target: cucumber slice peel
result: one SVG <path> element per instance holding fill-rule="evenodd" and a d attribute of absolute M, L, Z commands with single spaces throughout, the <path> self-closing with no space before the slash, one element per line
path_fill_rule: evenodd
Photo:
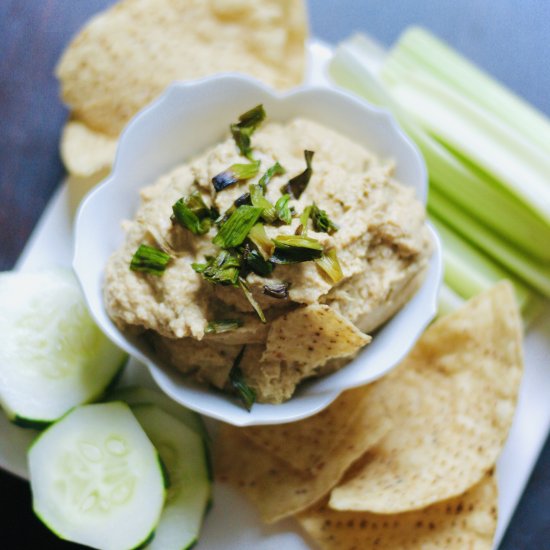
<path fill-rule="evenodd" d="M 171 482 L 162 514 L 153 539 L 147 546 L 147 550 L 185 550 L 190 548 L 197 542 L 204 517 L 211 498 L 211 487 L 207 464 L 207 452 L 202 438 L 191 430 L 181 421 L 154 405 L 136 405 L 131 409 L 146 433 L 157 449 L 167 469 Z"/>
<path fill-rule="evenodd" d="M 164 480 L 157 452 L 126 404 L 116 402 L 78 407 L 43 432 L 29 450 L 29 468 L 34 511 L 47 527 L 63 539 L 106 550 L 120 550 L 136 548 L 149 541 L 159 521 L 165 498 Z"/>
<path fill-rule="evenodd" d="M 64 269 L 52 269 L 33 273 L 13 272 L 0 274 L 0 404 L 10 419 L 23 426 L 41 428 L 58 419 L 75 406 L 92 401 L 100 397 L 117 376 L 126 360 L 126 354 L 113 345 L 100 331 L 89 315 L 79 286 L 71 271 Z"/>

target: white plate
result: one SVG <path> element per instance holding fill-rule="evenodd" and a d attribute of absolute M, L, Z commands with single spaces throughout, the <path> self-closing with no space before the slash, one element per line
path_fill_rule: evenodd
<path fill-rule="evenodd" d="M 526 368 L 521 389 L 518 408 L 508 441 L 498 463 L 499 497 L 499 521 L 495 542 L 495 548 L 501 539 L 523 491 L 550 429 L 550 370 L 548 362 L 550 355 L 550 305 L 541 317 L 530 328 L 525 340 L 525 358 Z M 237 492 L 223 485 L 215 485 L 213 509 L 207 517 L 197 550 L 304 550 L 311 547 L 290 520 L 268 527 L 262 525 L 254 508 Z M 25 270 L 51 266 L 53 257 L 56 264 L 70 266 L 72 259 L 72 231 L 67 189 L 63 185 L 50 202 L 17 264 L 17 268 Z M 26 449 L 33 436 L 33 432 L 13 426 L 0 413 L 0 467 L 23 478 L 27 478 Z M 310 47 L 312 62 L 308 81 L 318 83 L 327 82 L 322 70 L 332 54 L 330 48 L 319 42 L 311 42 Z M 144 367 L 132 361 L 122 380 L 124 384 L 140 383 L 147 386 L 154 384 Z"/>

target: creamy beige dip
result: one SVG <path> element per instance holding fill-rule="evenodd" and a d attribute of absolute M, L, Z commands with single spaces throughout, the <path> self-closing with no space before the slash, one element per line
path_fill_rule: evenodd
<path fill-rule="evenodd" d="M 182 371 L 222 389 L 230 389 L 228 377 L 236 356 L 246 343 L 246 348 L 240 366 L 247 383 L 256 391 L 258 402 L 280 403 L 290 398 L 301 380 L 341 367 L 354 356 L 328 352 L 315 362 L 296 362 L 283 356 L 279 362 L 266 354 L 266 341 L 276 345 L 277 333 L 272 329 L 276 319 L 298 308 L 323 304 L 363 332 L 371 332 L 387 320 L 410 298 L 422 280 L 431 250 L 431 243 L 425 223 L 425 211 L 411 189 L 401 185 L 393 178 L 394 163 L 376 157 L 364 148 L 344 137 L 309 120 L 296 119 L 286 124 L 267 123 L 253 134 L 254 157 L 262 161 L 258 177 L 215 193 L 211 178 L 235 163 L 248 162 L 239 152 L 231 137 L 169 173 L 141 191 L 141 203 L 134 220 L 124 222 L 125 242 L 111 257 L 106 268 L 105 301 L 109 315 L 121 329 L 143 332 L 163 359 Z M 267 323 L 261 322 L 239 288 L 212 285 L 192 269 L 191 263 L 204 261 L 205 255 L 215 255 L 219 249 L 211 243 L 217 230 L 215 226 L 206 235 L 198 236 L 171 222 L 172 205 L 183 196 L 199 190 L 208 205 L 214 204 L 222 213 L 276 161 L 285 167 L 286 175 L 274 177 L 268 185 L 266 197 L 274 204 L 281 195 L 281 186 L 305 169 L 304 149 L 315 151 L 312 178 L 300 199 L 291 201 L 298 214 L 314 201 L 340 228 L 331 235 L 308 230 L 308 236 L 318 239 L 326 249 L 336 248 L 344 278 L 335 285 L 313 262 L 277 266 L 268 280 L 253 273 L 246 277 L 254 296 L 265 312 Z M 130 271 L 129 265 L 135 250 L 143 243 L 176 251 L 176 256 L 161 277 Z M 238 317 L 245 323 L 241 328 L 221 334 L 204 334 L 209 321 Z M 262 292 L 265 283 L 290 282 L 289 299 L 270 298 Z M 266 226 L 268 235 L 294 234 L 300 222 L 297 216 L 290 225 Z M 303 328 L 303 346 L 314 337 L 316 349 L 328 344 L 319 333 L 315 337 Z"/>

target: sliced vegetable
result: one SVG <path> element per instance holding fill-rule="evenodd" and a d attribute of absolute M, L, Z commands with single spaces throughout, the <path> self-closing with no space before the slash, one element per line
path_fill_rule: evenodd
<path fill-rule="evenodd" d="M 273 240 L 275 246 L 275 250 L 271 259 L 274 263 L 285 264 L 309 261 L 319 258 L 323 255 L 323 247 L 321 243 L 315 239 L 306 236 L 292 235 L 280 235 Z"/>
<path fill-rule="evenodd" d="M 286 172 L 283 166 L 277 162 L 268 169 L 260 179 L 258 183 L 263 189 L 265 193 L 267 185 L 272 178 L 276 176 L 285 174 Z"/>
<path fill-rule="evenodd" d="M 238 246 L 244 242 L 253 226 L 255 225 L 262 213 L 264 209 L 251 206 L 244 205 L 238 207 L 231 215 L 228 220 L 223 223 L 213 241 L 214 244 L 223 248 L 233 248 Z"/>
<path fill-rule="evenodd" d="M 304 150 L 304 156 L 306 164 L 306 169 L 301 173 L 290 180 L 280 191 L 285 194 L 287 193 L 298 200 L 307 187 L 313 173 L 312 166 L 312 160 L 314 155 L 314 151 Z"/>
<path fill-rule="evenodd" d="M 286 224 L 290 224 L 292 220 L 292 214 L 289 203 L 290 199 L 291 198 L 289 194 L 284 194 L 276 201 L 275 207 L 277 214 L 278 219 L 282 221 L 282 222 Z"/>
<path fill-rule="evenodd" d="M 261 218 L 267 223 L 273 223 L 277 218 L 277 212 L 275 206 L 265 197 L 264 193 L 264 189 L 258 184 L 253 184 L 249 186 L 250 194 L 250 199 L 253 206 L 258 208 L 262 208 Z"/>
<path fill-rule="evenodd" d="M 205 331 L 206 334 L 218 334 L 232 331 L 238 328 L 243 326 L 243 322 L 238 319 L 225 319 L 223 320 L 212 321 L 207 324 Z"/>
<path fill-rule="evenodd" d="M 152 541 L 146 546 L 147 550 L 173 550 L 190 549 L 198 540 L 205 513 L 211 498 L 211 483 L 209 479 L 207 449 L 202 438 L 173 416 L 153 405 L 141 405 L 132 407 L 132 411 L 147 435 L 157 450 L 168 473 L 170 484 L 167 490 L 164 507 Z"/>
<path fill-rule="evenodd" d="M 75 406 L 98 399 L 118 376 L 126 362 L 128 356 L 111 343 L 97 327 L 89 314 L 79 285 L 71 271 L 63 269 L 51 269 L 37 272 L 9 272 L 0 275 L 0 404 L 10 419 L 22 425 L 41 427 L 58 419 Z"/>
<path fill-rule="evenodd" d="M 266 232 L 263 224 L 257 222 L 250 231 L 248 235 L 248 239 L 256 246 L 262 255 L 264 259 L 268 259 L 272 254 L 274 250 L 274 245 L 273 241 L 269 238 Z"/>
<path fill-rule="evenodd" d="M 326 273 L 333 283 L 337 283 L 343 279 L 343 273 L 338 259 L 337 254 L 335 249 L 331 249 L 326 252 L 319 258 L 315 260 L 315 262 L 319 268 L 320 268 Z"/>
<path fill-rule="evenodd" d="M 207 258 L 207 262 L 202 264 L 193 263 L 192 268 L 198 273 L 202 274 L 203 278 L 214 284 L 227 285 L 236 285 L 238 281 L 242 260 L 240 256 L 237 252 L 228 250 L 223 250 L 214 258 Z"/>
<path fill-rule="evenodd" d="M 246 346 L 243 346 L 240 351 L 235 360 L 232 368 L 229 374 L 229 379 L 233 388 L 248 411 L 250 411 L 256 399 L 256 392 L 246 383 L 241 369 L 240 368 L 240 364 L 246 348 Z"/>
<path fill-rule="evenodd" d="M 245 264 L 250 270 L 259 275 L 265 277 L 269 276 L 273 271 L 274 267 L 273 263 L 266 260 L 258 250 L 252 249 L 248 246 L 245 246 L 243 252 L 243 257 Z"/>
<path fill-rule="evenodd" d="M 28 459 L 34 511 L 47 527 L 61 538 L 91 547 L 112 550 L 136 548 L 149 540 L 159 522 L 165 498 L 165 480 L 157 452 L 126 404 L 117 402 L 83 406 L 73 410 L 39 436 L 28 453 Z"/>
<path fill-rule="evenodd" d="M 215 191 L 219 192 L 228 187 L 238 182 L 250 179 L 254 177 L 258 174 L 260 165 L 260 160 L 254 161 L 248 164 L 241 164 L 237 163 L 232 165 L 226 170 L 217 175 L 212 178 L 212 182 L 214 186 Z"/>
<path fill-rule="evenodd" d="M 143 272 L 157 276 L 161 276 L 163 274 L 171 259 L 171 256 L 162 250 L 143 244 L 141 244 L 134 254 L 130 263 L 130 269 L 134 271 Z"/>
<path fill-rule="evenodd" d="M 206 440 L 209 438 L 205 427 L 200 415 L 190 410 L 171 399 L 165 394 L 147 388 L 135 386 L 126 386 L 116 388 L 108 394 L 107 401 L 123 401 L 132 407 L 135 405 L 154 405 L 170 414 L 182 422 L 193 431 Z"/>
<path fill-rule="evenodd" d="M 256 312 L 261 321 L 264 323 L 266 322 L 265 316 L 261 307 L 255 299 L 252 293 L 248 284 L 244 278 L 239 277 L 238 283 L 244 294 L 246 298 Z"/>
<path fill-rule="evenodd" d="M 196 235 L 201 235 L 208 232 L 212 223 L 211 212 L 204 202 L 201 196 L 198 192 L 194 192 L 192 195 L 181 198 L 172 206 L 173 214 L 173 220 Z"/>
<path fill-rule="evenodd" d="M 318 232 L 322 232 L 326 233 L 331 234 L 337 231 L 338 227 L 329 217 L 326 211 L 321 209 L 314 203 L 311 208 L 311 218 L 314 230 Z"/>
<path fill-rule="evenodd" d="M 271 297 L 279 299 L 286 299 L 289 295 L 288 291 L 290 287 L 290 283 L 286 282 L 280 283 L 273 283 L 264 285 L 263 293 Z"/>
<path fill-rule="evenodd" d="M 263 105 L 260 104 L 241 115 L 238 122 L 230 126 L 231 132 L 236 144 L 242 155 L 252 160 L 251 136 L 257 128 L 263 121 L 266 115 Z"/>

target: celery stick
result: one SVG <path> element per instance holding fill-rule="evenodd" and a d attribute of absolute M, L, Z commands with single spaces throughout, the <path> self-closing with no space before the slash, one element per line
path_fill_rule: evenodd
<path fill-rule="evenodd" d="M 550 241 L 550 228 L 531 213 L 523 204 L 507 193 L 503 192 L 496 183 L 473 166 L 469 166 L 415 124 L 407 113 L 393 100 L 388 91 L 378 79 L 375 72 L 383 61 L 379 48 L 360 34 L 339 46 L 329 68 L 330 74 L 334 82 L 378 105 L 390 109 L 404 129 L 419 147 L 425 158 L 432 184 L 485 223 L 524 251 L 544 261 L 550 261 L 550 247 L 543 245 Z"/>
<path fill-rule="evenodd" d="M 439 294 L 438 299 L 438 311 L 437 316 L 439 317 L 450 313 L 454 311 L 460 307 L 464 304 L 465 300 L 460 296 L 451 288 L 445 284 L 442 284 Z"/>
<path fill-rule="evenodd" d="M 424 70 L 452 85 L 455 89 L 475 102 L 481 107 L 490 111 L 544 150 L 550 154 L 550 120 L 544 115 L 473 64 L 425 29 L 413 27 L 404 32 L 392 50 L 386 63 L 391 64 L 395 61 L 409 61 L 415 65 L 416 70 Z"/>
<path fill-rule="evenodd" d="M 505 270 L 490 260 L 474 247 L 457 235 L 442 221 L 432 214 L 430 220 L 436 228 L 443 244 L 443 258 L 445 270 L 444 280 L 446 284 L 465 300 L 489 289 L 500 280 L 507 279 L 513 284 L 517 300 L 522 311 L 528 311 L 535 297 L 526 286 Z"/>
<path fill-rule="evenodd" d="M 517 276 L 522 279 L 546 297 L 550 297 L 550 265 L 544 265 L 521 253 L 489 230 L 489 229 L 455 205 L 436 189 L 432 188 L 430 192 L 428 206 L 429 211 L 445 221 L 451 228 L 478 247 Z"/>
<path fill-rule="evenodd" d="M 513 132 L 490 113 L 481 109 L 466 98 L 459 95 L 449 87 L 428 76 L 422 76 L 412 71 L 405 74 L 389 70 L 384 67 L 383 78 L 388 84 L 393 98 L 427 131 L 493 176 L 500 184 L 519 199 L 543 221 L 550 226 L 550 158 L 528 142 L 517 132 Z"/>

